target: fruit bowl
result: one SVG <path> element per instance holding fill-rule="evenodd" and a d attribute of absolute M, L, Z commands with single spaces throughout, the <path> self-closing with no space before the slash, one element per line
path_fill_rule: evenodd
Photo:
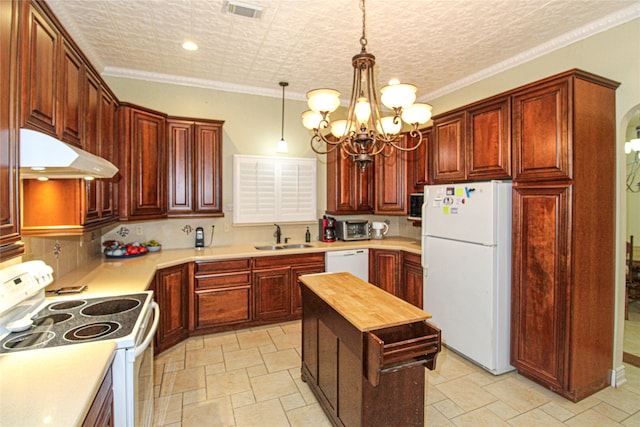
<path fill-rule="evenodd" d="M 141 256 L 147 254 L 148 252 L 147 248 L 142 244 L 138 242 L 129 243 L 125 244 L 121 242 L 115 241 L 108 241 L 102 244 L 106 247 L 103 252 L 107 258 L 129 258 Z"/>
<path fill-rule="evenodd" d="M 157 241 L 153 240 L 148 241 L 141 243 L 146 247 L 149 252 L 157 252 L 161 250 L 162 245 Z"/>

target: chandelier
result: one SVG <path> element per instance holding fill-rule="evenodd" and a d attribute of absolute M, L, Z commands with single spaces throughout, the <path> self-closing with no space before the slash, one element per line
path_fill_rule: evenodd
<path fill-rule="evenodd" d="M 340 147 L 343 158 L 352 157 L 363 172 L 377 154 L 386 157 L 392 154 L 394 148 L 402 151 L 412 151 L 418 148 L 422 142 L 422 134 L 418 130 L 418 126 L 427 122 L 431 117 L 431 105 L 415 102 L 417 87 L 410 84 L 402 84 L 394 80 L 381 89 L 380 101 L 392 111 L 391 115 L 382 117 L 374 76 L 375 56 L 367 52 L 365 0 L 361 0 L 360 7 L 362 11 L 362 35 L 360 39 L 361 51 L 351 59 L 354 70 L 351 96 L 346 119 L 331 121 L 329 115 L 340 106 L 340 92 L 333 89 L 317 89 L 307 92 L 309 110 L 302 113 L 303 125 L 314 132 L 310 142 L 312 150 L 319 154 L 326 154 Z M 403 127 L 403 121 L 411 126 L 409 134 L 415 142 L 413 146 L 406 147 L 400 134 Z"/>

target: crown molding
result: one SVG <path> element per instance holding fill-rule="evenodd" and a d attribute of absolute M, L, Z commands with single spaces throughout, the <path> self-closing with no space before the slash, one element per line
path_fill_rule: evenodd
<path fill-rule="evenodd" d="M 488 78 L 515 67 L 592 36 L 628 22 L 632 20 L 640 17 L 640 3 L 638 3 L 615 13 L 606 16 L 598 20 L 564 34 L 551 40 L 478 72 L 424 95 L 418 99 L 422 102 L 427 102 Z"/>
<path fill-rule="evenodd" d="M 281 98 L 282 94 L 281 89 L 274 89 L 223 82 L 205 79 L 151 72 L 135 70 L 131 69 L 106 66 L 101 74 L 105 76 L 117 77 L 141 80 L 162 83 L 203 88 L 235 93 Z M 286 98 L 293 100 L 306 101 L 306 94 L 295 92 L 288 92 Z"/>

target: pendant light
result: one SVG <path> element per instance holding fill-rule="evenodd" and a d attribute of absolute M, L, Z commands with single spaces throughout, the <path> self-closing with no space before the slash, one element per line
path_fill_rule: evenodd
<path fill-rule="evenodd" d="M 278 143 L 277 148 L 277 152 L 282 153 L 288 153 L 288 145 L 284 138 L 284 114 L 285 92 L 285 87 L 288 86 L 288 82 L 279 82 L 279 84 L 282 88 L 282 112 L 281 135 L 281 139 Z"/>

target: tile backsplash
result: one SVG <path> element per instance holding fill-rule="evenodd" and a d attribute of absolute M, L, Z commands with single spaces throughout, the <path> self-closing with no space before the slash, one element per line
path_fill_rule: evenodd
<path fill-rule="evenodd" d="M 66 236 L 46 237 L 24 236 L 25 250 L 22 261 L 41 259 L 54 269 L 55 278 L 59 278 L 81 266 L 86 262 L 102 255 L 102 242 L 108 240 L 118 240 L 126 243 L 136 241 L 142 242 L 154 239 L 161 243 L 165 249 L 189 248 L 194 247 L 196 227 L 203 227 L 206 246 L 226 246 L 242 244 L 270 244 L 275 242 L 274 232 L 275 228 L 273 224 L 249 226 L 233 226 L 228 218 L 186 218 L 139 222 L 125 222 L 113 224 L 102 229 L 79 236 Z M 389 235 L 420 239 L 421 227 L 415 227 L 404 217 L 370 216 L 342 217 L 338 219 L 366 219 L 370 221 L 388 219 L 390 223 Z M 289 237 L 293 243 L 303 242 L 307 226 L 311 233 L 312 241 L 316 241 L 318 236 L 318 222 L 311 223 L 281 223 L 282 238 Z M 0 268 L 7 265 L 0 263 Z"/>
<path fill-rule="evenodd" d="M 100 232 L 97 231 L 79 236 L 67 236 L 45 237 L 24 236 L 23 240 L 25 243 L 25 252 L 23 256 L 23 261 L 36 260 L 42 260 L 54 269 L 54 277 L 58 278 L 77 268 L 89 260 L 101 255 L 101 243 Z"/>

